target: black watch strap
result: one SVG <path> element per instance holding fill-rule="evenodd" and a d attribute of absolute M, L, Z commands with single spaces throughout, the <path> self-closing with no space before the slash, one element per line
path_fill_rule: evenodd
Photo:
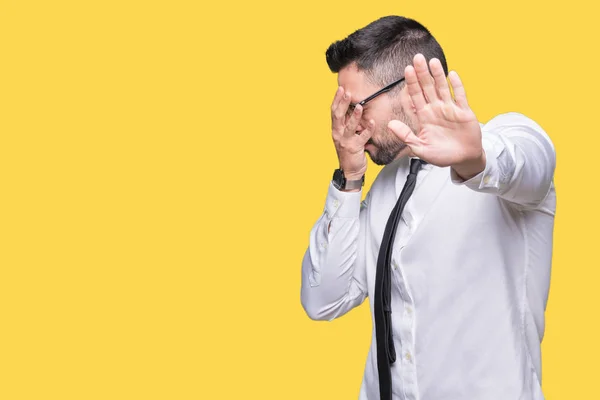
<path fill-rule="evenodd" d="M 336 169 L 334 172 L 332 181 L 334 186 L 339 190 L 360 189 L 364 184 L 365 177 L 364 174 L 360 180 L 347 180 L 345 177 L 342 169 Z"/>

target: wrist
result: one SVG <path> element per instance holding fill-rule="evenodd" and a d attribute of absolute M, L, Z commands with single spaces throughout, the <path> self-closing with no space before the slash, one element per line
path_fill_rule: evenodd
<path fill-rule="evenodd" d="M 344 173 L 344 177 L 349 181 L 357 181 L 362 180 L 365 175 L 364 173 L 360 174 L 349 174 L 345 172 Z"/>
<path fill-rule="evenodd" d="M 342 188 L 341 191 L 348 192 L 359 192 L 362 188 L 363 183 L 364 185 L 364 178 L 365 174 L 357 175 L 347 175 L 344 173 L 345 176 L 347 181 L 355 182 L 354 183 L 355 187 L 358 183 L 359 181 L 361 187 L 357 188 L 356 187 L 352 188 Z"/>
<path fill-rule="evenodd" d="M 339 170 L 341 170 L 343 174 L 343 176 L 346 180 L 353 181 L 362 180 L 365 175 L 366 170 L 366 166 L 362 168 L 358 169 L 354 168 L 344 168 L 344 167 L 340 162 L 339 166 Z"/>
<path fill-rule="evenodd" d="M 361 190 L 364 183 L 364 173 L 359 175 L 355 174 L 347 174 L 344 170 L 340 168 L 335 170 L 333 176 L 332 180 L 333 184 L 338 190 L 346 192 L 357 192 Z"/>
<path fill-rule="evenodd" d="M 468 160 L 459 164 L 454 165 L 451 167 L 458 176 L 460 178 L 465 181 L 469 180 L 485 170 L 486 162 L 486 156 L 485 152 L 482 147 L 481 153 L 478 157 L 474 159 Z"/>

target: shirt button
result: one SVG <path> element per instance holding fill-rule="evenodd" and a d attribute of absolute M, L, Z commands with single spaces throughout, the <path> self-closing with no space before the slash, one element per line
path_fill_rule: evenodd
<path fill-rule="evenodd" d="M 338 208 L 339 204 L 339 202 L 336 198 L 336 200 L 334 200 L 334 207 L 337 208 Z"/>
<path fill-rule="evenodd" d="M 398 267 L 398 265 L 396 261 L 393 261 L 392 264 L 393 269 L 396 270 Z"/>
<path fill-rule="evenodd" d="M 483 181 L 484 181 L 485 184 L 488 184 L 490 180 L 490 176 L 488 175 L 489 176 L 485 176 Z"/>
<path fill-rule="evenodd" d="M 408 306 L 405 308 L 408 315 L 409 313 L 409 316 L 412 312 L 412 308 L 409 306 Z"/>
<path fill-rule="evenodd" d="M 406 352 L 405 354 L 405 358 L 408 362 L 412 362 L 412 357 L 410 353 L 411 352 Z"/>

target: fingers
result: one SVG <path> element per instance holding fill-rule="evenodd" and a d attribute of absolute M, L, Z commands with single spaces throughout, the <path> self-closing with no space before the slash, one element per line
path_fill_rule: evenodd
<path fill-rule="evenodd" d="M 351 137 L 355 134 L 357 126 L 361 119 L 362 115 L 362 110 L 363 112 L 362 106 L 358 105 L 354 109 L 354 111 L 350 115 L 349 119 L 346 121 L 346 125 L 344 131 L 344 136 Z"/>
<path fill-rule="evenodd" d="M 425 57 L 421 54 L 416 54 L 413 59 L 413 63 L 416 74 L 420 85 L 425 96 L 425 100 L 430 103 L 438 99 L 437 93 L 434 84 L 434 80 L 430 73 Z"/>
<path fill-rule="evenodd" d="M 458 106 L 462 108 L 469 108 L 464 87 L 461 80 L 458 75 L 454 70 L 449 73 L 449 78 L 454 94 L 455 101 Z"/>
<path fill-rule="evenodd" d="M 374 120 L 370 120 L 366 128 L 360 132 L 360 133 L 357 137 L 359 143 L 363 148 L 371 137 L 372 137 L 375 125 L 375 124 Z"/>
<path fill-rule="evenodd" d="M 332 119 L 333 129 L 341 131 L 344 127 L 345 117 L 349 105 L 351 100 L 351 94 L 348 92 L 344 92 L 344 89 L 340 87 L 336 93 L 332 106 Z"/>
<path fill-rule="evenodd" d="M 333 100 L 331 108 L 332 112 L 337 108 L 342 97 L 344 92 L 344 90 L 340 85 L 337 90 Z"/>
<path fill-rule="evenodd" d="M 440 99 L 445 102 L 449 102 L 452 101 L 452 95 L 451 95 L 447 79 L 446 78 L 443 67 L 439 59 L 434 58 L 430 60 L 430 67 L 434 80 L 437 93 Z"/>
<path fill-rule="evenodd" d="M 414 134 L 412 130 L 405 124 L 397 120 L 393 120 L 388 123 L 388 129 L 393 133 L 403 142 L 410 147 L 414 154 L 420 154 L 419 150 L 422 146 L 422 140 Z"/>
<path fill-rule="evenodd" d="M 426 100 L 425 99 L 414 68 L 414 67 L 410 65 L 405 68 L 405 79 L 407 86 L 408 93 L 411 97 L 412 101 L 415 106 L 417 113 L 424 108 L 426 104 Z"/>

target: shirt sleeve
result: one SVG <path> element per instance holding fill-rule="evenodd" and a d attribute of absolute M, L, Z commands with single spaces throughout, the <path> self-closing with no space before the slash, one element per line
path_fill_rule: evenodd
<path fill-rule="evenodd" d="M 544 130 L 534 121 L 519 113 L 508 113 L 497 116 L 482 127 L 482 145 L 486 155 L 486 165 L 483 171 L 469 180 L 463 181 L 451 168 L 451 177 L 453 184 L 464 185 L 475 191 L 497 195 L 506 200 L 523 208 L 535 209 L 543 202 L 552 187 L 556 160 L 555 149 L 551 140 Z"/>
<path fill-rule="evenodd" d="M 369 195 L 361 202 L 362 192 L 341 192 L 330 182 L 324 211 L 311 230 L 309 244 L 302 261 L 302 276 L 301 299 L 302 305 L 309 318 L 316 320 L 332 320 L 343 315 L 363 302 L 367 296 L 366 283 L 366 269 L 363 257 L 359 256 L 359 247 L 364 245 L 364 227 Z"/>

